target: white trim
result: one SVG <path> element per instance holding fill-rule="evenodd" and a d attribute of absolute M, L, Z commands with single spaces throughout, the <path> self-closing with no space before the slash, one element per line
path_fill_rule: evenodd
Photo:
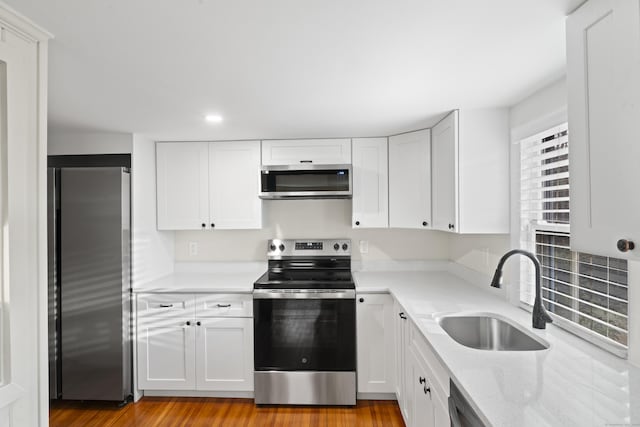
<path fill-rule="evenodd" d="M 144 396 L 171 397 L 203 397 L 226 398 L 247 398 L 254 399 L 254 391 L 208 391 L 186 390 L 143 390 Z"/>
<path fill-rule="evenodd" d="M 10 383 L 1 387 L 0 388 L 0 408 L 6 407 L 21 398 L 26 394 L 24 389 L 18 385 L 14 383 Z"/>
<path fill-rule="evenodd" d="M 3 2 L 0 2 L 0 21 L 2 21 L 4 27 L 7 27 L 16 33 L 28 40 L 35 42 L 44 42 L 55 37 L 50 33 L 38 25 Z"/>

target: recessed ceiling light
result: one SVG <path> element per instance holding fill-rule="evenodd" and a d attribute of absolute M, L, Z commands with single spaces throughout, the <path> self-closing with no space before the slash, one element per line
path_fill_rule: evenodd
<path fill-rule="evenodd" d="M 221 117 L 223 116 L 211 114 L 213 115 L 206 115 L 205 118 L 206 121 L 212 123 L 218 123 L 222 122 L 223 118 Z"/>

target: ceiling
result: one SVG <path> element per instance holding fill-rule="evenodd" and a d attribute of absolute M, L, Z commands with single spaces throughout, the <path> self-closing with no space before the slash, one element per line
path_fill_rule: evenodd
<path fill-rule="evenodd" d="M 430 125 L 450 109 L 512 105 L 565 73 L 564 17 L 584 0 L 105 0 L 3 0 L 56 36 L 50 43 L 49 118 L 51 129 L 142 133 L 159 140 L 277 138 L 386 135 Z M 225 118 L 219 125 L 204 122 L 205 114 L 220 114 Z"/>

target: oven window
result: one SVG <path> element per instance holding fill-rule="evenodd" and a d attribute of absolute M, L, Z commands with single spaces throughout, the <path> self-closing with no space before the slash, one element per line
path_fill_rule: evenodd
<path fill-rule="evenodd" d="M 355 301 L 339 299 L 312 299 L 308 300 L 292 299 L 261 299 L 254 301 L 254 326 L 255 366 L 256 370 L 350 371 L 355 370 Z"/>
<path fill-rule="evenodd" d="M 329 170 L 289 171 L 270 171 L 268 174 L 262 173 L 262 192 L 280 192 L 331 191 L 349 191 L 349 169 L 342 170 Z"/>

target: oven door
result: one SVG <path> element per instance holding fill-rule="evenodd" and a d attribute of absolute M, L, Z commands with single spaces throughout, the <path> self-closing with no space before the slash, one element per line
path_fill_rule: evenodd
<path fill-rule="evenodd" d="M 356 371 L 356 334 L 355 291 L 351 290 L 332 291 L 328 290 L 254 290 L 254 362 L 256 371 Z"/>
<path fill-rule="evenodd" d="M 302 198 L 352 198 L 352 186 L 351 167 L 347 165 L 297 165 L 295 166 L 264 166 L 261 172 L 261 185 L 259 197 L 265 199 Z"/>

